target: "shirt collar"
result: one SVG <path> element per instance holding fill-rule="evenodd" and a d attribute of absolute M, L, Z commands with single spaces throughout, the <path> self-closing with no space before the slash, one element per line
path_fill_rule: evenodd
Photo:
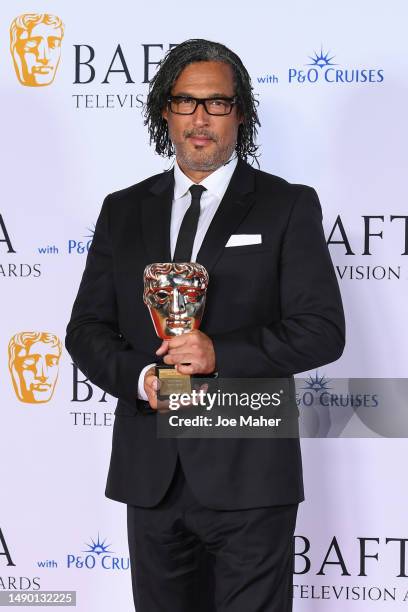
<path fill-rule="evenodd" d="M 235 169 L 238 161 L 235 150 L 228 161 L 201 181 L 200 185 L 204 186 L 207 190 L 221 199 L 224 194 L 228 184 Z M 178 199 L 185 195 L 191 186 L 191 185 L 195 184 L 181 169 L 176 159 L 174 166 L 174 177 L 175 181 L 174 190 L 174 200 Z"/>

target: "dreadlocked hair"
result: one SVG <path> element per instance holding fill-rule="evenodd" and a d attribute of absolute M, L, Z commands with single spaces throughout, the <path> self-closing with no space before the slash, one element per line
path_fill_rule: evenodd
<path fill-rule="evenodd" d="M 256 108 L 258 103 L 254 96 L 250 77 L 240 58 L 232 51 L 222 44 L 202 39 L 190 39 L 169 50 L 159 64 L 159 68 L 150 82 L 148 95 L 144 110 L 145 119 L 144 124 L 148 126 L 150 144 L 155 144 L 155 152 L 162 156 L 169 157 L 174 155 L 175 151 L 169 136 L 167 121 L 163 118 L 161 113 L 168 103 L 167 101 L 176 80 L 186 66 L 195 62 L 210 61 L 223 62 L 231 66 L 233 74 L 233 80 L 238 109 L 244 118 L 238 129 L 237 141 L 235 149 L 238 157 L 247 161 L 249 156 L 255 161 L 258 156 L 257 151 L 259 147 L 256 143 L 257 128 L 260 124 Z"/>

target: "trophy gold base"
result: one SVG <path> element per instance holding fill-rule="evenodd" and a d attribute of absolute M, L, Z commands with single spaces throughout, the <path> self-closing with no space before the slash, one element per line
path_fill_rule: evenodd
<path fill-rule="evenodd" d="M 160 400 L 168 400 L 170 395 L 175 394 L 179 395 L 185 393 L 190 394 L 192 389 L 191 380 L 191 375 L 179 373 L 173 365 L 161 365 L 159 366 L 155 366 L 155 374 L 160 382 L 160 387 L 156 397 Z"/>

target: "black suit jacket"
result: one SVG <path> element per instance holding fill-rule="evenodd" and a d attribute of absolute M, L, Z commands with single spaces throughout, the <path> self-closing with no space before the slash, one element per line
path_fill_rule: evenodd
<path fill-rule="evenodd" d="M 66 346 L 76 364 L 99 387 L 118 398 L 106 495 L 111 498 L 131 504 L 150 507 L 158 503 L 169 486 L 179 454 L 187 479 L 197 498 L 206 506 L 223 509 L 237 509 L 298 502 L 303 499 L 302 471 L 299 441 L 295 439 L 157 439 L 155 412 L 137 398 L 138 376 L 144 366 L 157 360 L 155 352 L 160 344 L 143 300 L 143 269 L 151 262 L 170 261 L 170 221 L 174 182 L 173 170 L 149 178 L 131 187 L 107 196 L 101 210 L 82 280 L 67 330 Z M 289 184 L 282 179 L 256 169 L 240 159 L 196 259 L 209 271 L 210 281 L 201 330 L 213 339 L 219 376 L 257 378 L 288 377 L 335 360 L 341 355 L 344 344 L 344 318 L 338 286 L 321 225 L 321 208 L 315 191 L 307 186 Z M 262 244 L 225 248 L 231 234 L 262 234 Z"/>

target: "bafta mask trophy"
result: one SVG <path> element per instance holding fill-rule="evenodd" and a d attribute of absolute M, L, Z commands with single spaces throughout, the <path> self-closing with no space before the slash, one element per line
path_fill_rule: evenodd
<path fill-rule="evenodd" d="M 156 333 L 162 339 L 168 339 L 198 329 L 203 315 L 209 278 L 208 273 L 201 264 L 192 263 L 154 263 L 147 266 L 144 272 L 144 302 L 148 307 Z M 178 394 L 191 392 L 191 379 L 189 375 L 178 373 L 174 366 L 163 364 L 156 367 L 156 375 L 159 379 L 160 383 L 159 399 L 167 399 L 172 392 Z"/>

